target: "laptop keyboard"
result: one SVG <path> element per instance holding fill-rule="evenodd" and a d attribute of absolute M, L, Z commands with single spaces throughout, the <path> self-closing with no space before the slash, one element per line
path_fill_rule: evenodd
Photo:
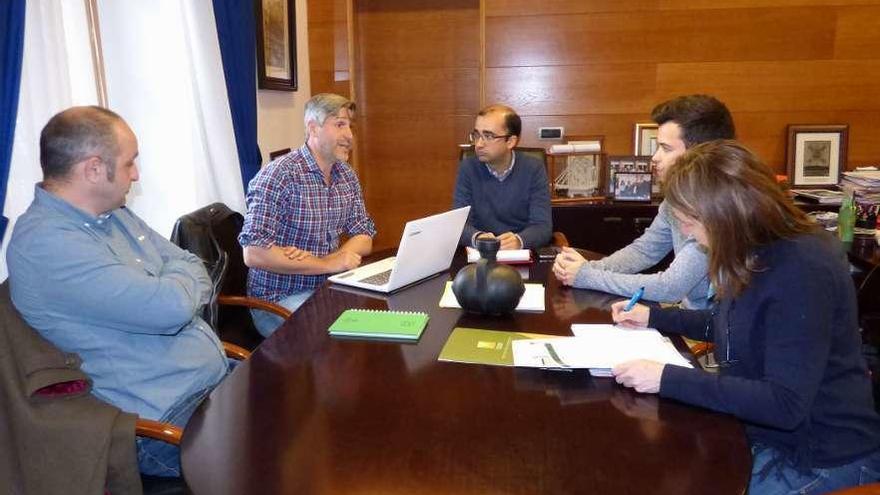
<path fill-rule="evenodd" d="M 391 273 L 393 269 L 390 269 L 376 274 L 359 280 L 359 282 L 379 286 L 387 284 L 390 278 Z"/>

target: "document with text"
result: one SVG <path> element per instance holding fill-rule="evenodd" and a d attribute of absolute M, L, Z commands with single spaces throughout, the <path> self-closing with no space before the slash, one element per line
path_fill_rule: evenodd
<path fill-rule="evenodd" d="M 546 368 L 587 368 L 595 376 L 610 376 L 612 368 L 618 364 L 637 359 L 646 359 L 662 363 L 692 368 L 691 363 L 677 351 L 671 341 L 653 329 L 628 329 L 611 325 L 576 324 L 572 326 L 574 337 L 562 337 L 517 341 L 513 342 L 514 366 Z"/>

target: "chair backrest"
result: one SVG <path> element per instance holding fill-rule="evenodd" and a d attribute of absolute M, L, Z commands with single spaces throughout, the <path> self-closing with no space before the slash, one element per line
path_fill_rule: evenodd
<path fill-rule="evenodd" d="M 291 148 L 285 148 L 283 149 L 276 150 L 274 151 L 270 151 L 269 157 L 270 161 L 289 153 L 291 150 Z"/>
<path fill-rule="evenodd" d="M 513 150 L 536 158 L 544 164 L 546 169 L 547 164 L 546 149 L 539 147 L 517 147 Z M 475 155 L 474 146 L 463 144 L 459 146 L 459 161 L 466 159 Z"/>
<path fill-rule="evenodd" d="M 241 214 L 232 210 L 222 203 L 214 203 L 178 218 L 174 226 L 171 238 L 172 242 L 200 257 L 205 264 L 214 285 L 214 293 L 209 304 L 204 308 L 203 317 L 214 329 L 218 329 L 218 310 L 217 297 L 221 294 L 242 295 L 246 294 L 248 268 L 244 263 L 242 249 L 238 241 L 238 236 L 241 231 L 244 219 Z"/>

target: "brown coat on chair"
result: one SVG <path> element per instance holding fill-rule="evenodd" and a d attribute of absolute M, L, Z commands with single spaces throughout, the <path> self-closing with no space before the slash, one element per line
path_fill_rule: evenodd
<path fill-rule="evenodd" d="M 62 352 L 27 325 L 12 305 L 7 282 L 0 285 L 0 493 L 49 495 L 102 494 L 107 490 L 114 495 L 142 493 L 135 448 L 135 416 L 122 411 L 90 395 L 91 381 L 79 368 L 81 361 L 77 355 Z M 46 393 L 47 387 L 77 390 L 70 393 Z"/>

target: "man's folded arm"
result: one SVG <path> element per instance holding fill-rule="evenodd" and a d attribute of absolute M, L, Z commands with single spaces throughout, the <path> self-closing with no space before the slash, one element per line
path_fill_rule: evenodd
<path fill-rule="evenodd" d="M 108 256 L 105 246 L 79 235 L 67 235 L 54 242 L 34 242 L 16 249 L 11 246 L 9 261 L 17 265 L 16 271 L 41 276 L 45 279 L 21 281 L 29 294 L 41 294 L 33 299 L 46 307 L 30 307 L 31 312 L 44 312 L 62 315 L 73 312 L 88 322 L 90 314 L 97 315 L 94 324 L 134 333 L 174 334 L 191 321 L 203 303 L 205 285 L 211 286 L 205 269 L 182 260 L 169 262 L 160 273 L 150 274 L 148 269 L 124 264 Z"/>
<path fill-rule="evenodd" d="M 682 300 L 702 281 L 707 277 L 707 263 L 706 256 L 699 248 L 696 242 L 690 241 L 682 248 L 668 268 L 664 271 L 651 274 L 626 274 L 597 269 L 588 264 L 584 264 L 577 274 L 573 286 L 579 288 L 593 289 L 625 296 L 629 296 L 641 287 L 645 287 L 644 299 L 651 301 L 674 303 Z"/>

